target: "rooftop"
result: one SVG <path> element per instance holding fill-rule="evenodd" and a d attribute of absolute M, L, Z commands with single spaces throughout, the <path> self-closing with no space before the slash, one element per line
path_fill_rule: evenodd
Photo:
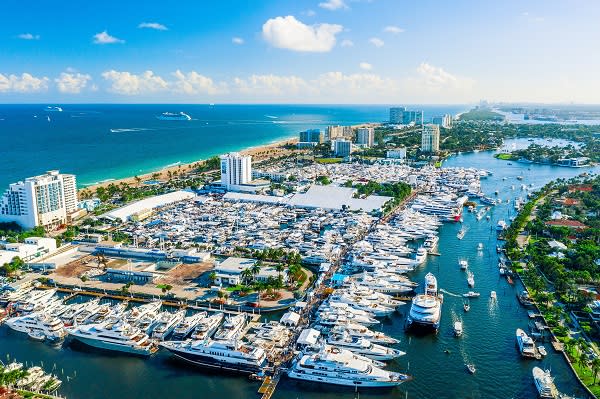
<path fill-rule="evenodd" d="M 121 219 L 123 222 L 131 216 L 145 210 L 158 208 L 173 203 L 187 199 L 191 199 L 197 195 L 189 191 L 181 190 L 144 199 L 136 202 L 111 211 L 104 214 L 102 216 L 112 220 Z"/>

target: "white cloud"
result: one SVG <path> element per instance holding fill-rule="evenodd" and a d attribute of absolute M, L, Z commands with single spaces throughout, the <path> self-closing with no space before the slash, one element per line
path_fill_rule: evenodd
<path fill-rule="evenodd" d="M 240 78 L 236 77 L 234 80 L 235 87 L 243 94 L 262 95 L 274 95 L 278 96 L 285 95 L 291 95 L 300 93 L 304 93 L 310 90 L 309 86 L 305 80 L 296 76 L 281 76 L 271 74 L 267 75 L 252 75 L 246 78 Z"/>
<path fill-rule="evenodd" d="M 401 33 L 405 31 L 404 29 L 397 26 L 387 26 L 384 28 L 384 32 L 395 34 L 397 34 Z"/>
<path fill-rule="evenodd" d="M 20 34 L 17 36 L 19 39 L 26 40 L 38 40 L 40 39 L 40 35 L 34 35 L 31 33 L 22 33 L 24 34 Z"/>
<path fill-rule="evenodd" d="M 340 44 L 341 47 L 353 47 L 354 45 L 354 44 L 351 40 L 347 39 L 344 39 Z"/>
<path fill-rule="evenodd" d="M 359 65 L 360 68 L 364 70 L 368 71 L 372 69 L 372 64 L 365 62 L 361 62 Z"/>
<path fill-rule="evenodd" d="M 164 25 L 159 23 L 153 22 L 143 22 L 138 25 L 138 28 L 146 28 L 151 29 L 165 31 L 169 29 Z"/>
<path fill-rule="evenodd" d="M 232 43 L 235 44 L 240 45 L 244 44 L 244 39 L 239 37 L 233 37 L 232 39 Z"/>
<path fill-rule="evenodd" d="M 319 7 L 325 9 L 333 11 L 335 10 L 342 9 L 348 9 L 349 7 L 345 4 L 344 0 L 327 0 L 327 1 L 319 3 Z"/>
<path fill-rule="evenodd" d="M 131 95 L 143 94 L 166 90 L 168 87 L 168 83 L 162 78 L 149 70 L 139 75 L 133 74 L 129 72 L 123 72 L 112 70 L 106 71 L 101 74 L 103 78 L 111 83 L 110 91 L 118 94 Z"/>
<path fill-rule="evenodd" d="M 175 80 L 172 84 L 174 92 L 190 95 L 201 94 L 217 94 L 225 90 L 225 87 L 218 87 L 211 78 L 205 76 L 193 71 L 186 74 L 178 70 L 172 74 L 175 78 Z"/>
<path fill-rule="evenodd" d="M 77 94 L 81 92 L 81 90 L 85 88 L 87 84 L 91 79 L 90 74 L 73 73 L 71 69 L 69 69 L 68 72 L 61 73 L 59 77 L 53 80 L 56 82 L 58 90 L 62 93 Z"/>
<path fill-rule="evenodd" d="M 272 46 L 289 50 L 303 52 L 329 52 L 336 45 L 336 35 L 342 31 L 343 26 L 335 24 L 319 24 L 310 26 L 299 21 L 293 16 L 271 18 L 265 22 L 262 28 L 262 36 Z"/>
<path fill-rule="evenodd" d="M 28 73 L 22 73 L 20 76 L 12 74 L 7 76 L 0 73 L 0 92 L 13 92 L 28 93 L 44 91 L 48 89 L 48 83 L 49 79 L 47 77 L 37 78 Z"/>
<path fill-rule="evenodd" d="M 108 34 L 106 30 L 105 31 L 98 33 L 93 36 L 95 45 L 96 44 L 107 44 L 120 43 L 124 43 L 125 41 L 117 38 Z"/>
<path fill-rule="evenodd" d="M 315 16 L 316 14 L 317 13 L 313 10 L 309 9 L 310 10 L 306 10 L 303 14 L 309 17 Z"/>
<path fill-rule="evenodd" d="M 440 67 L 436 67 L 426 62 L 422 62 L 417 68 L 417 72 L 427 85 L 432 86 L 436 86 L 451 85 L 455 84 L 459 80 L 455 76 L 447 72 Z"/>
<path fill-rule="evenodd" d="M 374 46 L 379 48 L 380 47 L 384 46 L 384 41 L 379 38 L 375 37 L 369 39 L 369 42 L 374 45 Z"/>

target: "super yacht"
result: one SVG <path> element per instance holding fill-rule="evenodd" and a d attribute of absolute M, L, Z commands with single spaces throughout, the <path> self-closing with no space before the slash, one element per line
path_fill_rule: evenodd
<path fill-rule="evenodd" d="M 550 371 L 542 369 L 538 367 L 534 367 L 532 370 L 533 377 L 534 379 L 534 383 L 538 391 L 539 397 L 543 399 L 554 399 L 559 397 L 559 393 L 554 383 L 554 381 L 550 373 Z"/>
<path fill-rule="evenodd" d="M 436 332 L 439 328 L 441 315 L 442 300 L 438 294 L 437 287 L 437 280 L 433 274 L 429 273 L 425 277 L 425 284 L 424 293 L 416 295 L 413 299 L 407 320 L 407 327 L 420 326 L 434 329 Z"/>
<path fill-rule="evenodd" d="M 83 325 L 67 328 L 68 333 L 71 338 L 89 346 L 101 349 L 123 352 L 137 355 L 148 356 L 156 352 L 157 348 L 145 332 L 124 322 L 118 322 L 116 323 L 107 323 Z"/>
<path fill-rule="evenodd" d="M 405 354 L 404 352 L 373 343 L 366 338 L 353 336 L 346 332 L 341 333 L 333 333 L 328 336 L 327 343 L 332 346 L 342 348 L 364 356 L 370 359 L 379 360 L 391 360 Z"/>
<path fill-rule="evenodd" d="M 174 313 L 166 312 L 162 313 L 158 320 L 151 329 L 151 336 L 153 339 L 164 340 L 175 328 L 185 317 L 185 309 L 182 309 Z"/>
<path fill-rule="evenodd" d="M 333 347 L 311 354 L 301 354 L 295 361 L 287 373 L 290 378 L 307 381 L 337 385 L 360 387 L 391 387 L 399 385 L 411 379 L 409 375 L 384 370 L 376 366 L 368 359 L 356 355 L 349 351 Z"/>
<path fill-rule="evenodd" d="M 43 312 L 37 312 L 26 315 L 14 317 L 7 320 L 6 325 L 13 330 L 34 336 L 43 337 L 52 340 L 56 340 L 64 338 L 66 334 L 64 327 L 64 323 L 58 318 L 49 315 Z"/>
<path fill-rule="evenodd" d="M 387 345 L 393 345 L 399 343 L 400 341 L 394 338 L 390 337 L 383 333 L 378 331 L 374 331 L 360 324 L 354 323 L 347 323 L 334 326 L 329 329 L 329 334 L 341 334 L 346 333 L 352 337 L 356 337 L 365 338 L 374 343 L 382 344 Z"/>
<path fill-rule="evenodd" d="M 224 313 L 217 313 L 210 316 L 199 321 L 198 325 L 194 330 L 191 337 L 195 340 L 203 340 L 212 336 L 215 332 L 219 326 L 224 317 Z"/>
<path fill-rule="evenodd" d="M 251 347 L 243 344 L 237 340 L 229 341 L 214 340 L 209 339 L 205 340 L 166 341 L 159 344 L 181 360 L 203 367 L 214 368 L 246 373 L 258 373 L 262 371 L 267 364 L 266 352 L 261 347 Z"/>
<path fill-rule="evenodd" d="M 207 312 L 199 312 L 197 313 L 185 318 L 180 322 L 177 325 L 174 329 L 172 339 L 175 340 L 181 340 L 186 338 L 196 327 L 201 320 L 207 317 Z"/>
<path fill-rule="evenodd" d="M 245 326 L 247 321 L 247 317 L 245 313 L 241 313 L 235 316 L 227 316 L 222 326 L 218 329 L 214 335 L 214 340 L 229 340 L 236 339 L 240 334 Z"/>
<path fill-rule="evenodd" d="M 128 311 L 126 312 L 124 317 L 126 322 L 132 325 L 136 324 L 140 319 L 149 314 L 153 315 L 153 317 L 156 317 L 163 303 L 159 301 L 154 301 L 142 305 L 133 307 Z"/>

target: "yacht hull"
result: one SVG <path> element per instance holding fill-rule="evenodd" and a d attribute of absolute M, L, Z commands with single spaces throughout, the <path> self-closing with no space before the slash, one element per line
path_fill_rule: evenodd
<path fill-rule="evenodd" d="M 345 379 L 330 378 L 330 377 L 311 375 L 297 372 L 293 370 L 289 370 L 287 375 L 290 378 L 303 381 L 329 384 L 333 385 L 353 387 L 383 388 L 392 388 L 399 385 L 405 381 L 357 381 Z"/>
<path fill-rule="evenodd" d="M 114 351 L 131 354 L 139 356 L 151 356 L 154 352 L 150 349 L 132 347 L 131 345 L 115 343 L 108 342 L 90 338 L 70 335 L 71 339 L 76 341 L 86 346 L 107 351 Z"/>
<path fill-rule="evenodd" d="M 261 372 L 265 365 L 253 365 L 246 363 L 228 362 L 222 361 L 216 358 L 196 354 L 192 354 L 166 347 L 177 359 L 194 365 L 199 367 L 213 369 L 218 369 L 238 373 L 249 374 Z"/>

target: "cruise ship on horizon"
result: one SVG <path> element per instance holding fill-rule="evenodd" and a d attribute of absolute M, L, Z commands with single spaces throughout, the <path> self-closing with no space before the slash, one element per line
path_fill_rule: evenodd
<path fill-rule="evenodd" d="M 161 120 L 182 121 L 188 121 L 192 119 L 189 115 L 183 112 L 175 113 L 169 112 L 165 112 L 158 116 L 157 115 L 157 119 Z"/>

